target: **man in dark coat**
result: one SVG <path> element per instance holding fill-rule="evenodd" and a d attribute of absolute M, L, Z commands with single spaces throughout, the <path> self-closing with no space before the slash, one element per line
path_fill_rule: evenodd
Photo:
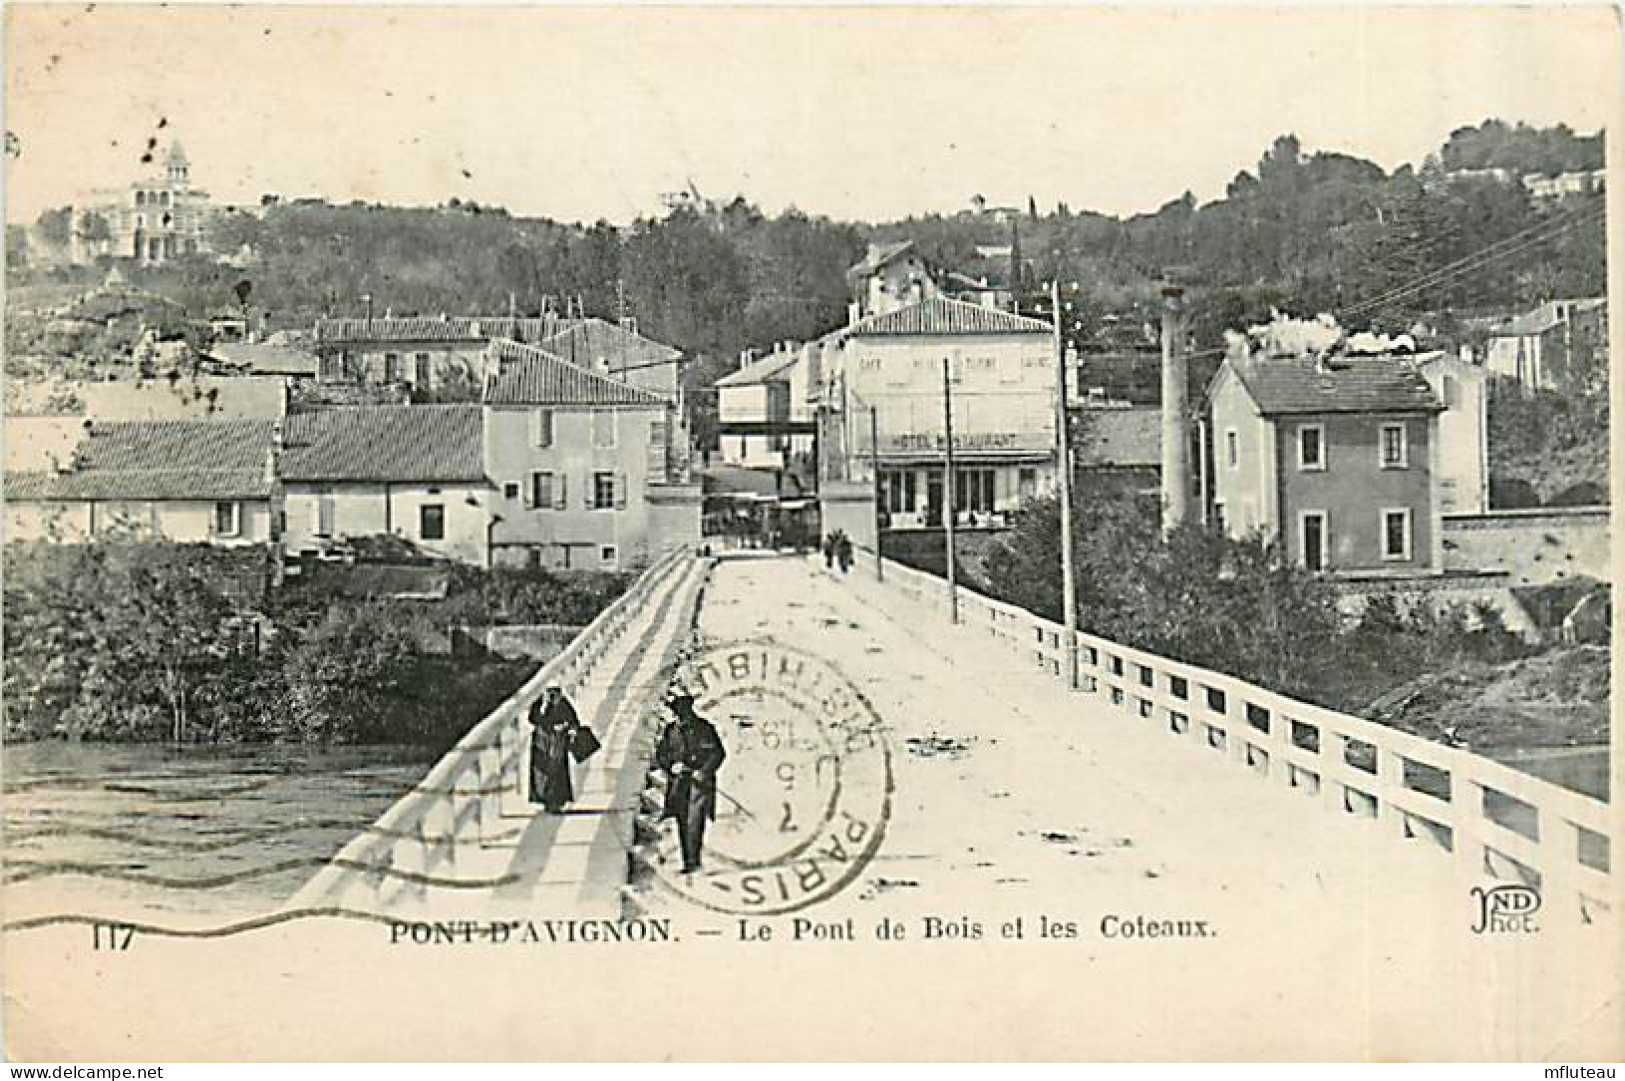
<path fill-rule="evenodd" d="M 532 730 L 530 780 L 530 800 L 535 803 L 541 803 L 547 813 L 560 814 L 573 797 L 570 750 L 571 742 L 581 725 L 573 706 L 557 684 L 547 686 L 544 696 L 532 705 L 530 715 Z"/>
<path fill-rule="evenodd" d="M 675 818 L 678 825 L 685 874 L 700 871 L 704 832 L 707 822 L 715 818 L 716 800 L 716 774 L 726 756 L 726 751 L 714 726 L 694 711 L 692 696 L 678 693 L 669 702 L 676 717 L 662 732 L 655 753 L 655 766 L 667 775 L 668 783 L 663 818 Z"/>
<path fill-rule="evenodd" d="M 842 530 L 837 536 L 836 547 L 836 553 L 842 574 L 846 574 L 850 570 L 853 560 L 853 547 L 850 537 Z"/>

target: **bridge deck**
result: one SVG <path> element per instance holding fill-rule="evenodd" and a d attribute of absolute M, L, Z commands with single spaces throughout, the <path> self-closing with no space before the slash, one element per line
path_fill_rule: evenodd
<path fill-rule="evenodd" d="M 1292 1002 L 1290 1044 L 1303 1041 L 1331 1055 L 1381 1053 L 1376 1046 L 1439 1048 L 1443 1032 L 1467 1055 L 1509 1054 L 1522 1018 L 1536 1034 L 1545 1018 L 1584 1016 L 1577 1004 L 1602 1002 L 1606 966 L 1579 964 L 1572 952 L 1610 941 L 1602 928 L 1575 929 L 1551 918 L 1539 937 L 1494 939 L 1469 934 L 1477 912 L 1462 865 L 1420 840 L 1400 841 L 1366 818 L 1331 814 L 1303 791 L 1272 784 L 1191 739 L 1175 737 L 1089 693 L 1073 692 L 971 627 L 958 627 L 879 582 L 867 562 L 844 576 L 826 571 L 820 558 L 725 560 L 714 570 L 698 625 L 712 639 L 774 638 L 828 659 L 865 692 L 888 727 L 895 754 L 895 801 L 885 843 L 867 872 L 841 894 L 799 915 L 823 923 L 853 916 L 866 927 L 889 915 L 918 933 L 924 917 L 971 918 L 996 940 L 1001 922 L 1022 915 L 1029 938 L 1039 917 L 1076 922 L 1089 947 L 1081 960 L 1102 963 L 1089 980 L 1066 988 L 1084 1016 L 1090 1007 L 1133 1024 L 1121 994 L 1143 1010 L 1141 1024 L 1166 1008 L 1189 1016 L 1191 1046 L 1223 1046 L 1226 1015 L 1211 1002 L 1198 1011 L 1168 979 L 1188 965 L 1194 983 L 1235 995 L 1230 1007 L 1276 1010 Z M 1207 921 L 1217 938 L 1175 943 L 1100 938 L 1102 919 L 1138 917 Z M 649 898 L 655 912 L 682 913 L 685 901 L 656 890 Z M 1425 991 L 1449 972 L 1458 998 L 1440 998 Z M 723 804 L 715 830 L 722 842 L 737 810 Z M 1546 1032 L 1545 1054 L 1581 1032 Z M 1348 1029 L 1350 1015 L 1381 1027 Z"/>

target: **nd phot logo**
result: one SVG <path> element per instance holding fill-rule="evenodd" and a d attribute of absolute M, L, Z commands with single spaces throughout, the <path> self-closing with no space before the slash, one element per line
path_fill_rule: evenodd
<path fill-rule="evenodd" d="M 1518 884 L 1511 884 L 1487 888 L 1473 886 L 1471 893 L 1478 904 L 1477 920 L 1471 931 L 1477 934 L 1530 933 L 1538 930 L 1533 917 L 1543 903 L 1539 891 L 1534 887 Z"/>

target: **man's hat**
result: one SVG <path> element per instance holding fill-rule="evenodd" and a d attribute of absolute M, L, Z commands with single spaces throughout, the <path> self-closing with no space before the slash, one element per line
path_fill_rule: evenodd
<path fill-rule="evenodd" d="M 692 708 L 694 701 L 694 696 L 684 691 L 679 690 L 673 692 L 667 697 L 667 704 L 672 709 L 680 712 Z"/>

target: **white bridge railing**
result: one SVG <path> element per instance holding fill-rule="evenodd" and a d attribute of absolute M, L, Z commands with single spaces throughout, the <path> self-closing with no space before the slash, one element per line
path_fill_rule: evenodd
<path fill-rule="evenodd" d="M 1375 818 L 1397 838 L 1420 838 L 1450 852 L 1471 873 L 1539 885 L 1544 904 L 1589 921 L 1608 908 L 1612 894 L 1609 866 L 1610 804 L 1518 771 L 1468 751 L 1441 745 L 1364 719 L 1303 703 L 1232 677 L 1079 633 L 1079 683 L 1136 718 L 1216 750 L 1230 761 L 1278 784 L 1306 792 L 1332 811 Z M 961 624 L 980 629 L 1043 670 L 1061 679 L 1065 667 L 1064 628 L 1059 624 L 961 587 L 957 592 Z M 945 580 L 886 559 L 884 584 L 945 613 L 949 604 Z"/>
<path fill-rule="evenodd" d="M 335 855 L 289 902 L 292 907 L 335 905 L 342 901 L 384 905 L 421 900 L 434 888 L 487 889 L 496 883 L 470 877 L 458 866 L 482 844 L 510 837 L 514 820 L 502 821 L 503 796 L 523 798 L 522 765 L 529 708 L 550 683 L 558 682 L 567 695 L 575 696 L 606 652 L 674 577 L 680 578 L 694 557 L 687 549 L 674 549 L 661 557 L 556 656 L 547 662 L 513 695 L 471 728 L 437 763 L 423 779 Z"/>

